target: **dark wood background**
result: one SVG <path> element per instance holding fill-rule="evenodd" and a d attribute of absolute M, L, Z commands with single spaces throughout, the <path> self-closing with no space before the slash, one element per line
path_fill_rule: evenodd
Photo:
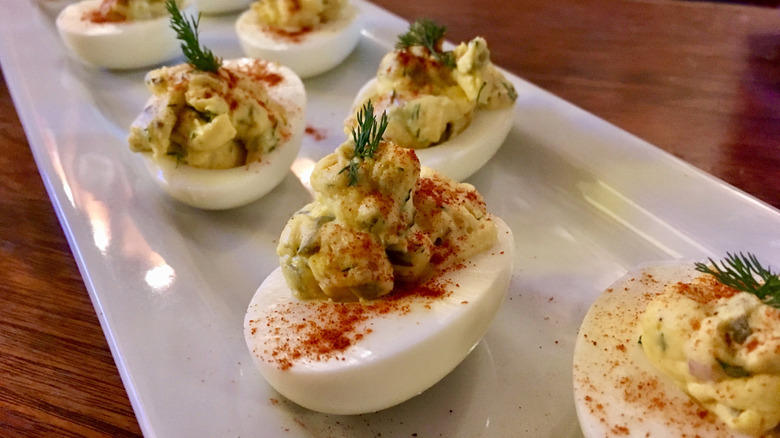
<path fill-rule="evenodd" d="M 663 0 L 549 0 L 431 0 L 419 1 L 376 0 L 381 5 L 409 20 L 425 16 L 448 26 L 448 38 L 457 42 L 480 34 L 488 39 L 495 63 L 780 209 L 780 10 L 755 5 Z M 114 436 L 140 436 L 140 431 L 85 287 L 36 168 L 4 80 L 0 85 L 0 325 L 0 436 Z"/>

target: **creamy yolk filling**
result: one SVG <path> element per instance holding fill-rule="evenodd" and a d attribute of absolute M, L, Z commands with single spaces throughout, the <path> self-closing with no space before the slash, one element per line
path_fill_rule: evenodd
<path fill-rule="evenodd" d="M 472 185 L 457 183 L 426 168 L 422 169 L 414 151 L 383 140 L 372 157 L 361 160 L 352 179 L 345 170 L 353 162 L 354 142 L 349 140 L 317 163 L 311 175 L 311 184 L 316 193 L 314 201 L 295 213 L 283 230 L 277 250 L 285 280 L 299 299 L 330 299 L 340 301 L 369 300 L 388 294 L 400 284 L 416 283 L 471 256 L 492 246 L 497 241 L 497 230 L 486 210 L 485 202 Z"/>
<path fill-rule="evenodd" d="M 84 19 L 97 23 L 108 23 L 146 20 L 166 16 L 167 12 L 165 4 L 165 0 L 103 0 L 97 8 L 86 15 Z M 184 0 L 176 0 L 179 7 L 184 4 Z"/>
<path fill-rule="evenodd" d="M 264 64 L 258 61 L 246 60 L 236 64 L 224 65 L 215 73 L 196 70 L 188 64 L 159 68 L 148 73 L 145 83 L 153 94 L 148 105 L 131 126 L 128 141 L 133 152 L 151 152 L 155 160 L 174 157 L 182 164 L 204 169 L 227 169 L 262 160 L 263 155 L 273 150 L 290 135 L 285 108 L 268 96 L 268 89 L 283 81 L 282 76 L 267 71 Z"/>
<path fill-rule="evenodd" d="M 255 13 L 261 25 L 273 28 L 284 29 L 292 31 L 316 28 L 320 25 L 337 19 L 347 4 L 347 0 L 262 0 L 252 3 L 251 8 Z"/>
<path fill-rule="evenodd" d="M 669 376 L 685 391 L 735 431 L 756 436 L 775 429 L 780 421 L 780 310 L 762 303 L 755 295 L 730 288 L 709 277 L 698 277 L 694 282 L 672 284 L 649 303 L 641 319 L 643 349 L 653 365 Z"/>

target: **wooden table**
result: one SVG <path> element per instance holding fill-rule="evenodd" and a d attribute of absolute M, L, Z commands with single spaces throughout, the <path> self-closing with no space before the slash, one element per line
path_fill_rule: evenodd
<path fill-rule="evenodd" d="M 427 17 L 449 26 L 449 39 L 459 41 L 480 34 L 489 41 L 495 63 L 780 209 L 780 10 L 766 7 L 680 1 L 495 0 L 490 2 L 463 0 L 436 0 L 405 2 L 378 0 L 379 4 L 408 19 Z M 37 171 L 4 81 L 0 87 L 0 274 L 0 436 L 135 436 L 141 433 L 81 277 Z"/>

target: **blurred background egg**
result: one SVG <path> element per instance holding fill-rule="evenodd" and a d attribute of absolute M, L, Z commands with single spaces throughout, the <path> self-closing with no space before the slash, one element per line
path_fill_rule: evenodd
<path fill-rule="evenodd" d="M 159 17 L 141 20 L 109 21 L 102 19 L 97 12 L 103 0 L 85 0 L 67 6 L 57 15 L 56 26 L 65 46 L 79 58 L 89 64 L 110 69 L 133 69 L 152 66 L 171 60 L 180 55 L 179 42 L 169 24 L 169 17 L 167 13 Z"/>
<path fill-rule="evenodd" d="M 250 9 L 241 14 L 236 22 L 235 27 L 239 42 L 246 56 L 275 61 L 290 68 L 303 78 L 314 76 L 330 70 L 342 62 L 354 49 L 358 43 L 361 27 L 358 10 L 354 6 L 347 4 L 337 19 L 329 21 L 310 29 L 292 29 L 288 30 L 268 27 L 261 24 L 256 13 Z"/>

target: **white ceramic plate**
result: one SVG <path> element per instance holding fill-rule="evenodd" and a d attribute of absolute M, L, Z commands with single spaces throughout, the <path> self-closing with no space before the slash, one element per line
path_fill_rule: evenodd
<path fill-rule="evenodd" d="M 514 129 L 493 160 L 468 180 L 482 192 L 490 209 L 512 227 L 516 240 L 515 270 L 506 302 L 485 338 L 465 361 L 440 383 L 411 401 L 374 415 L 339 417 L 313 413 L 286 402 L 273 392 L 255 369 L 243 340 L 242 325 L 247 304 L 263 278 L 277 266 L 275 243 L 289 215 L 310 199 L 304 180 L 313 163 L 344 141 L 341 125 L 358 87 L 374 74 L 378 61 L 408 24 L 368 3 L 356 2 L 365 15 L 365 30 L 357 50 L 336 70 L 305 82 L 309 93 L 308 125 L 322 136 L 308 135 L 290 175 L 266 197 L 244 208 L 222 212 L 196 211 L 170 199 L 148 178 L 141 159 L 130 152 L 125 143 L 128 127 L 149 96 L 141 82 L 145 71 L 116 73 L 88 68 L 71 58 L 58 38 L 52 16 L 30 2 L 17 0 L 0 15 L 0 61 L 43 179 L 73 250 L 144 434 L 149 437 L 356 436 L 518 436 L 557 437 L 580 436 L 572 395 L 571 362 L 577 329 L 590 304 L 603 289 L 635 265 L 649 260 L 719 256 L 726 251 L 751 251 L 776 266 L 780 261 L 780 212 L 699 171 L 656 148 L 518 78 L 511 78 L 519 93 Z M 203 42 L 225 58 L 242 56 L 232 28 L 234 15 L 202 18 Z"/>

